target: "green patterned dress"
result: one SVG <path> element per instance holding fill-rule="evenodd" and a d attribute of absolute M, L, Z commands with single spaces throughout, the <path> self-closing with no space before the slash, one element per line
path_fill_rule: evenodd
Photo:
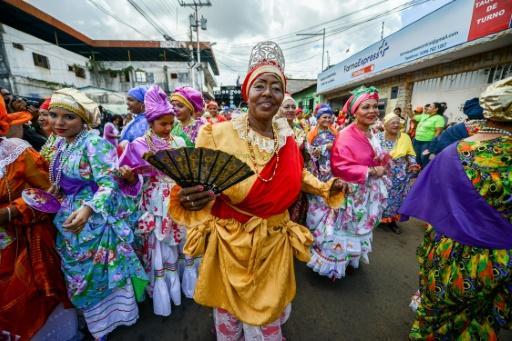
<path fill-rule="evenodd" d="M 496 340 L 500 328 L 510 329 L 512 325 L 512 250 L 489 249 L 469 246 L 458 242 L 445 236 L 437 236 L 433 228 L 428 227 L 422 245 L 418 248 L 417 257 L 420 267 L 420 283 L 421 301 L 409 337 L 413 340 Z M 507 220 L 512 223 L 512 137 L 503 137 L 488 141 L 460 142 L 457 147 L 459 158 L 469 179 L 482 197 Z"/>
<path fill-rule="evenodd" d="M 130 325 L 136 322 L 139 315 L 135 297 L 141 298 L 147 283 L 147 277 L 143 268 L 132 247 L 134 239 L 132 228 L 138 216 L 137 207 L 134 201 L 122 194 L 111 172 L 119 164 L 114 146 L 102 138 L 84 130 L 71 144 L 62 139 L 58 143 L 50 168 L 54 179 L 59 179 L 58 169 L 62 169 L 59 183 L 63 196 L 62 205 L 54 220 L 58 233 L 56 243 L 62 262 L 61 268 L 64 275 L 69 297 L 74 306 L 83 313 L 90 332 L 95 338 L 103 337 L 120 325 Z M 64 228 L 63 224 L 70 214 L 84 205 L 90 207 L 93 212 L 81 231 L 76 234 Z"/>

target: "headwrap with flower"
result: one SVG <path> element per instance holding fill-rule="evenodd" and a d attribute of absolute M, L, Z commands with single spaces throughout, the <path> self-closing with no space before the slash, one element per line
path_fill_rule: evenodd
<path fill-rule="evenodd" d="M 361 103 L 369 99 L 374 99 L 378 101 L 379 97 L 378 89 L 373 86 L 367 87 L 363 85 L 351 91 L 352 96 L 348 99 L 343 108 L 343 112 L 353 116 L 357 110 Z"/>

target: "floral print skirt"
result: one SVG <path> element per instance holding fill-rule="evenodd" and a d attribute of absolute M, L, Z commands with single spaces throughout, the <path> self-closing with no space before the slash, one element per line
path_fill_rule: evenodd
<path fill-rule="evenodd" d="M 214 309 L 214 321 L 217 339 L 219 341 L 247 341 L 251 340 L 266 341 L 282 341 L 283 339 L 281 327 L 289 318 L 291 311 L 291 305 L 288 305 L 279 319 L 265 326 L 253 326 L 242 322 L 225 310 L 218 308 Z"/>
<path fill-rule="evenodd" d="M 315 238 L 314 243 L 311 248 L 312 257 L 308 264 L 313 270 L 323 276 L 338 279 L 344 277 L 348 266 L 358 268 L 361 261 L 367 264 L 369 263 L 369 254 L 372 250 L 372 244 L 373 229 L 380 220 L 383 207 L 387 197 L 387 192 L 384 179 L 371 179 L 364 185 L 352 184 L 350 193 L 347 197 L 345 206 L 339 209 L 333 209 L 327 206 L 324 200 L 317 196 L 308 195 L 309 201 L 307 220 L 307 225 Z"/>

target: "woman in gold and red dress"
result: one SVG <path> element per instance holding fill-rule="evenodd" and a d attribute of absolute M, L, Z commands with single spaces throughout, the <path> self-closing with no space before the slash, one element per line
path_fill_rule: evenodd
<path fill-rule="evenodd" d="M 257 45 L 252 52 L 250 67 L 242 88 L 243 95 L 249 106 L 249 112 L 230 121 L 202 127 L 195 145 L 224 151 L 247 163 L 256 174 L 225 191 L 218 197 L 198 186 L 180 189 L 175 187 L 170 207 L 171 217 L 187 227 L 187 242 L 183 251 L 193 256 L 204 254 L 195 291 L 194 299 L 197 303 L 214 308 L 214 319 L 218 340 L 282 340 L 281 326 L 286 320 L 296 291 L 293 256 L 304 262 L 309 260 L 312 237 L 308 229 L 290 220 L 287 208 L 296 200 L 301 190 L 323 196 L 333 206 L 341 205 L 345 184 L 336 178 L 324 184 L 304 170 L 302 158 L 291 128 L 285 118 L 274 119 L 283 100 L 286 81 L 283 70 L 284 59 L 278 46 L 272 42 L 265 42 Z"/>

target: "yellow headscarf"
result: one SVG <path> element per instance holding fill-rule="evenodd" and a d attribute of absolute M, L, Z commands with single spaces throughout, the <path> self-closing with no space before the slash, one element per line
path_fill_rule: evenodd
<path fill-rule="evenodd" d="M 173 93 L 170 98 L 171 101 L 177 101 L 184 105 L 185 107 L 189 109 L 192 114 L 195 112 L 193 105 L 182 95 L 178 93 Z"/>
<path fill-rule="evenodd" d="M 51 98 L 49 109 L 56 108 L 62 108 L 71 112 L 79 116 L 90 127 L 95 127 L 99 125 L 100 121 L 100 113 L 98 105 L 78 90 L 71 88 L 64 88 L 54 92 Z"/>
<path fill-rule="evenodd" d="M 390 153 L 390 156 L 394 159 L 396 159 L 407 155 L 416 156 L 410 137 L 407 134 L 400 132 L 397 140 L 393 149 Z M 385 125 L 395 118 L 401 120 L 399 116 L 393 113 L 388 113 L 384 118 L 384 125 Z"/>
<path fill-rule="evenodd" d="M 484 117 L 490 120 L 506 122 L 512 122 L 512 77 L 509 77 L 500 81 L 490 85 L 480 96 L 480 105 L 483 109 Z"/>

